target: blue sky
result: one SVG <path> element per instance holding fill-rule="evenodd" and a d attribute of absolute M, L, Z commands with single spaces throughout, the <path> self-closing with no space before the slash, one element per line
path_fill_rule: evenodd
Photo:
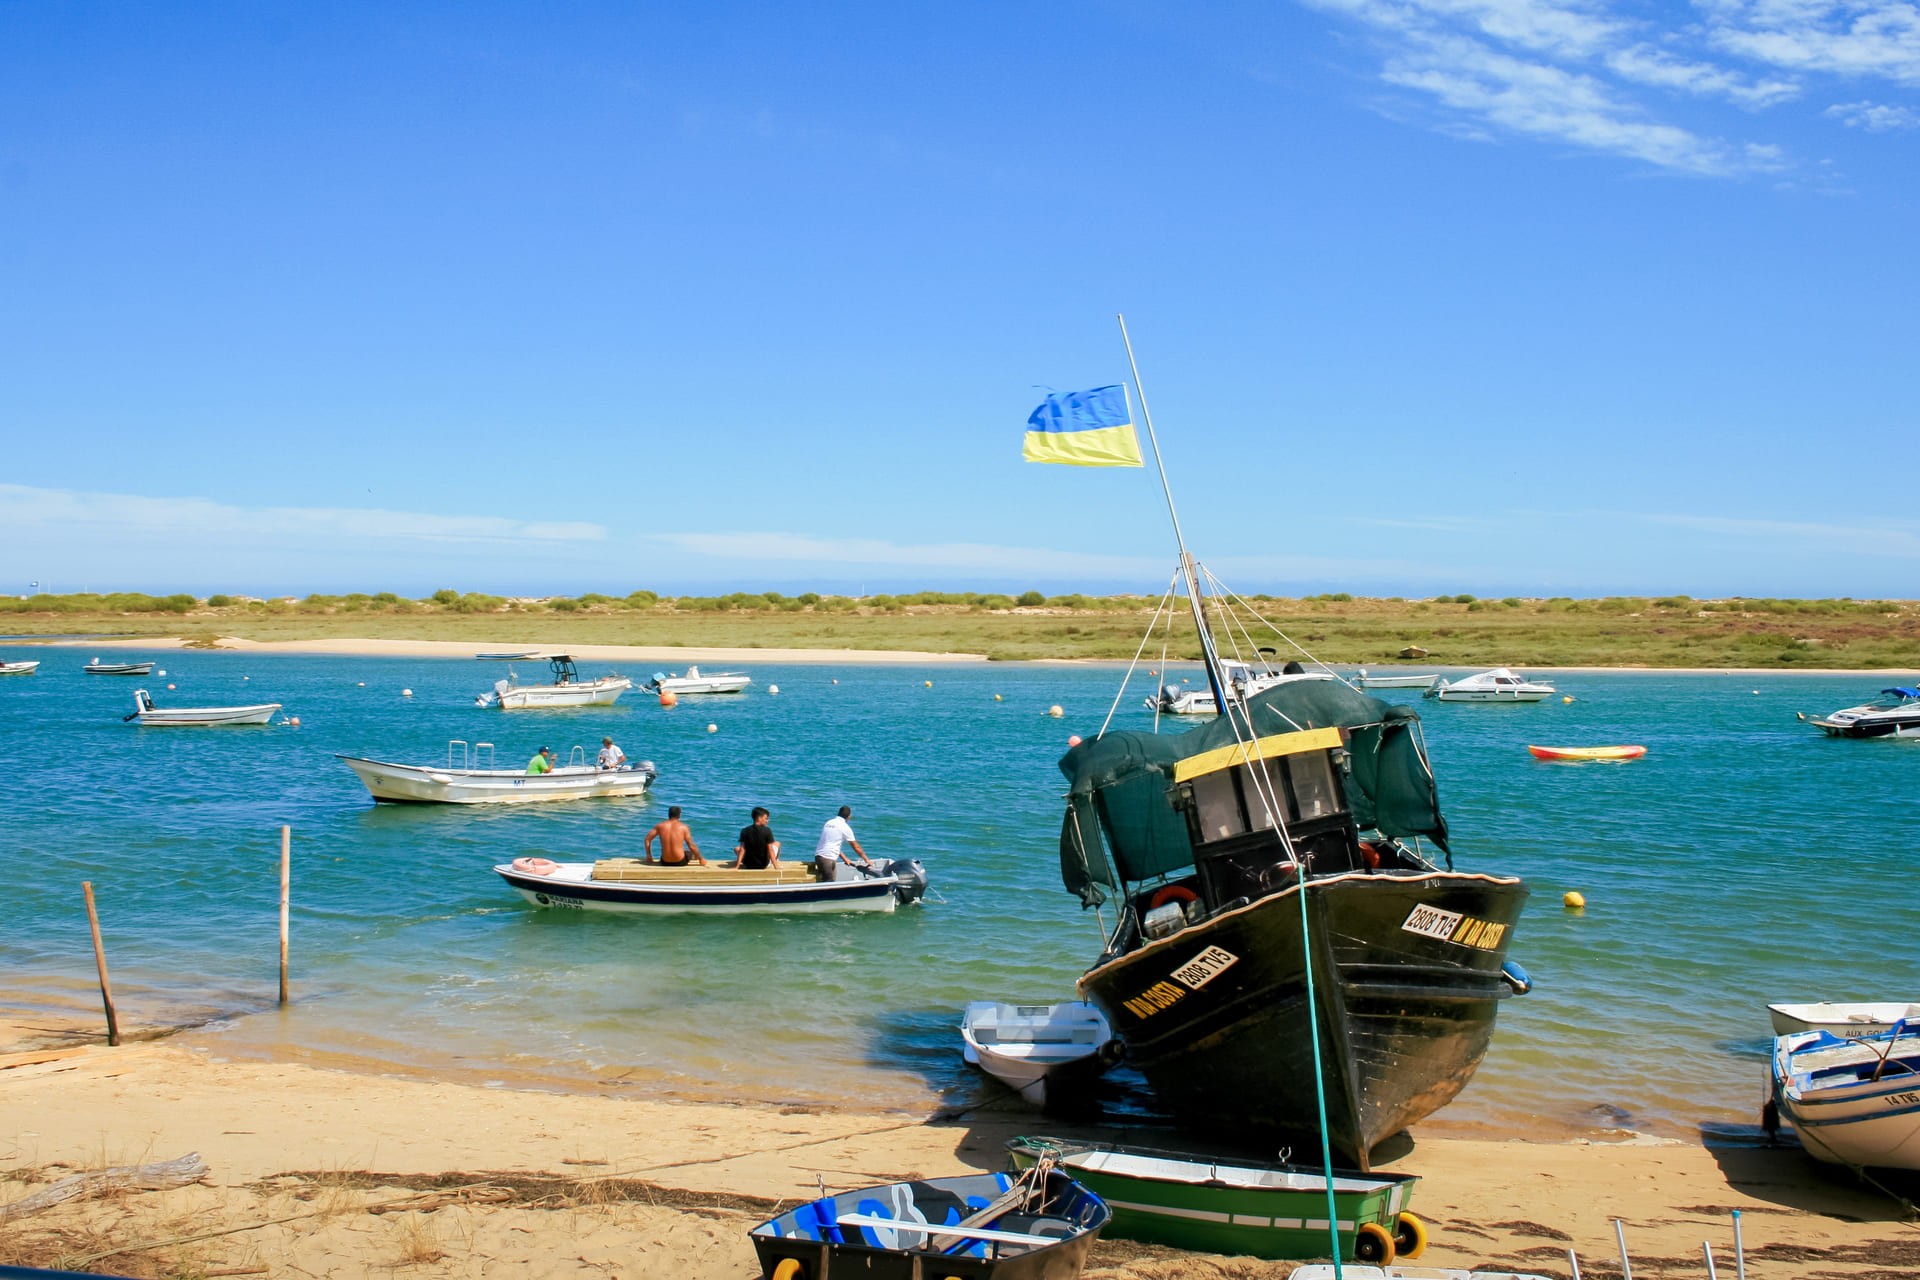
<path fill-rule="evenodd" d="M 1241 592 L 1916 596 L 1914 299 L 1920 296 L 1920 11 L 1892 0 L 1708 0 L 1688 6 L 1529 0 L 761 5 L 715 4 L 4 4 L 0 23 L 0 589 L 485 592 L 982 589 L 1159 590 L 1172 574 L 1171 540 L 1153 472 L 1024 465 L 1023 424 L 1040 395 L 1126 379 L 1114 313 L 1126 312 L 1190 545 Z"/>

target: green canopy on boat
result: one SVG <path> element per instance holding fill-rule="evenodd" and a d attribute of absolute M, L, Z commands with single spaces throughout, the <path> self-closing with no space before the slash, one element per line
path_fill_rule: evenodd
<path fill-rule="evenodd" d="M 1205 726 L 1176 735 L 1120 730 L 1073 747 L 1059 763 L 1071 786 L 1059 845 L 1063 883 L 1089 906 L 1105 901 L 1123 881 L 1141 881 L 1186 868 L 1194 861 L 1185 819 L 1170 803 L 1176 761 L 1236 742 L 1233 727 L 1222 717 Z M 1257 693 L 1246 702 L 1256 736 L 1335 726 L 1347 731 L 1351 773 L 1346 780 L 1347 798 L 1357 826 L 1392 836 L 1423 836 L 1448 851 L 1446 823 L 1439 810 L 1436 786 L 1416 732 L 1418 718 L 1411 709 L 1389 705 L 1335 680 L 1297 680 Z"/>

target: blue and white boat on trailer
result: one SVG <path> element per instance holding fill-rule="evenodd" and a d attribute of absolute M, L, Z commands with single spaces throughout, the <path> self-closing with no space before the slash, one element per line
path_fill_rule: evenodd
<path fill-rule="evenodd" d="M 1774 1041 L 1772 1069 L 1772 1101 L 1778 1116 L 1793 1127 L 1807 1152 L 1819 1160 L 1855 1167 L 1920 1169 L 1920 1026 L 1901 1021 L 1885 1033 L 1848 1039 L 1820 1031 L 1781 1036 Z"/>
<path fill-rule="evenodd" d="M 492 869 L 535 906 L 613 912 L 734 914 L 739 913 L 892 911 L 901 904 L 918 901 L 928 888 L 926 871 L 918 860 L 874 858 L 872 871 L 840 860 L 785 862 L 758 871 L 714 863 L 669 866 L 628 858 L 603 859 L 590 863 L 561 863 L 541 858 L 520 858 Z"/>

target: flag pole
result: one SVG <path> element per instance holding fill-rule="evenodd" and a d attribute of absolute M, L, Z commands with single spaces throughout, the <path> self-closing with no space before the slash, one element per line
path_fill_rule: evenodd
<path fill-rule="evenodd" d="M 1146 394 L 1123 315 L 1116 314 L 1133 377 L 1134 385 L 1141 393 L 1142 416 L 1168 508 L 1179 554 L 1180 570 L 1186 584 L 1189 600 L 1201 643 L 1203 662 L 1219 713 L 1232 721 L 1232 709 L 1220 668 L 1218 655 L 1204 614 L 1200 591 L 1192 558 L 1186 546 L 1152 422 Z"/>

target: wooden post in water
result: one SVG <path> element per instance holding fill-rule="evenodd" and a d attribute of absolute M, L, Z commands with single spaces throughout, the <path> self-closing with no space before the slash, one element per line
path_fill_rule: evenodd
<path fill-rule="evenodd" d="M 92 882 L 83 882 L 83 889 L 92 938 L 108 1030 L 108 1045 L 117 1047 L 120 1043 L 117 1025 L 117 1017 L 111 993 L 109 978 L 93 891 Z"/>
<path fill-rule="evenodd" d="M 284 1007 L 289 1001 L 288 962 L 290 883 L 290 826 L 284 824 L 280 830 L 281 842 L 279 924 L 279 1004 Z"/>

